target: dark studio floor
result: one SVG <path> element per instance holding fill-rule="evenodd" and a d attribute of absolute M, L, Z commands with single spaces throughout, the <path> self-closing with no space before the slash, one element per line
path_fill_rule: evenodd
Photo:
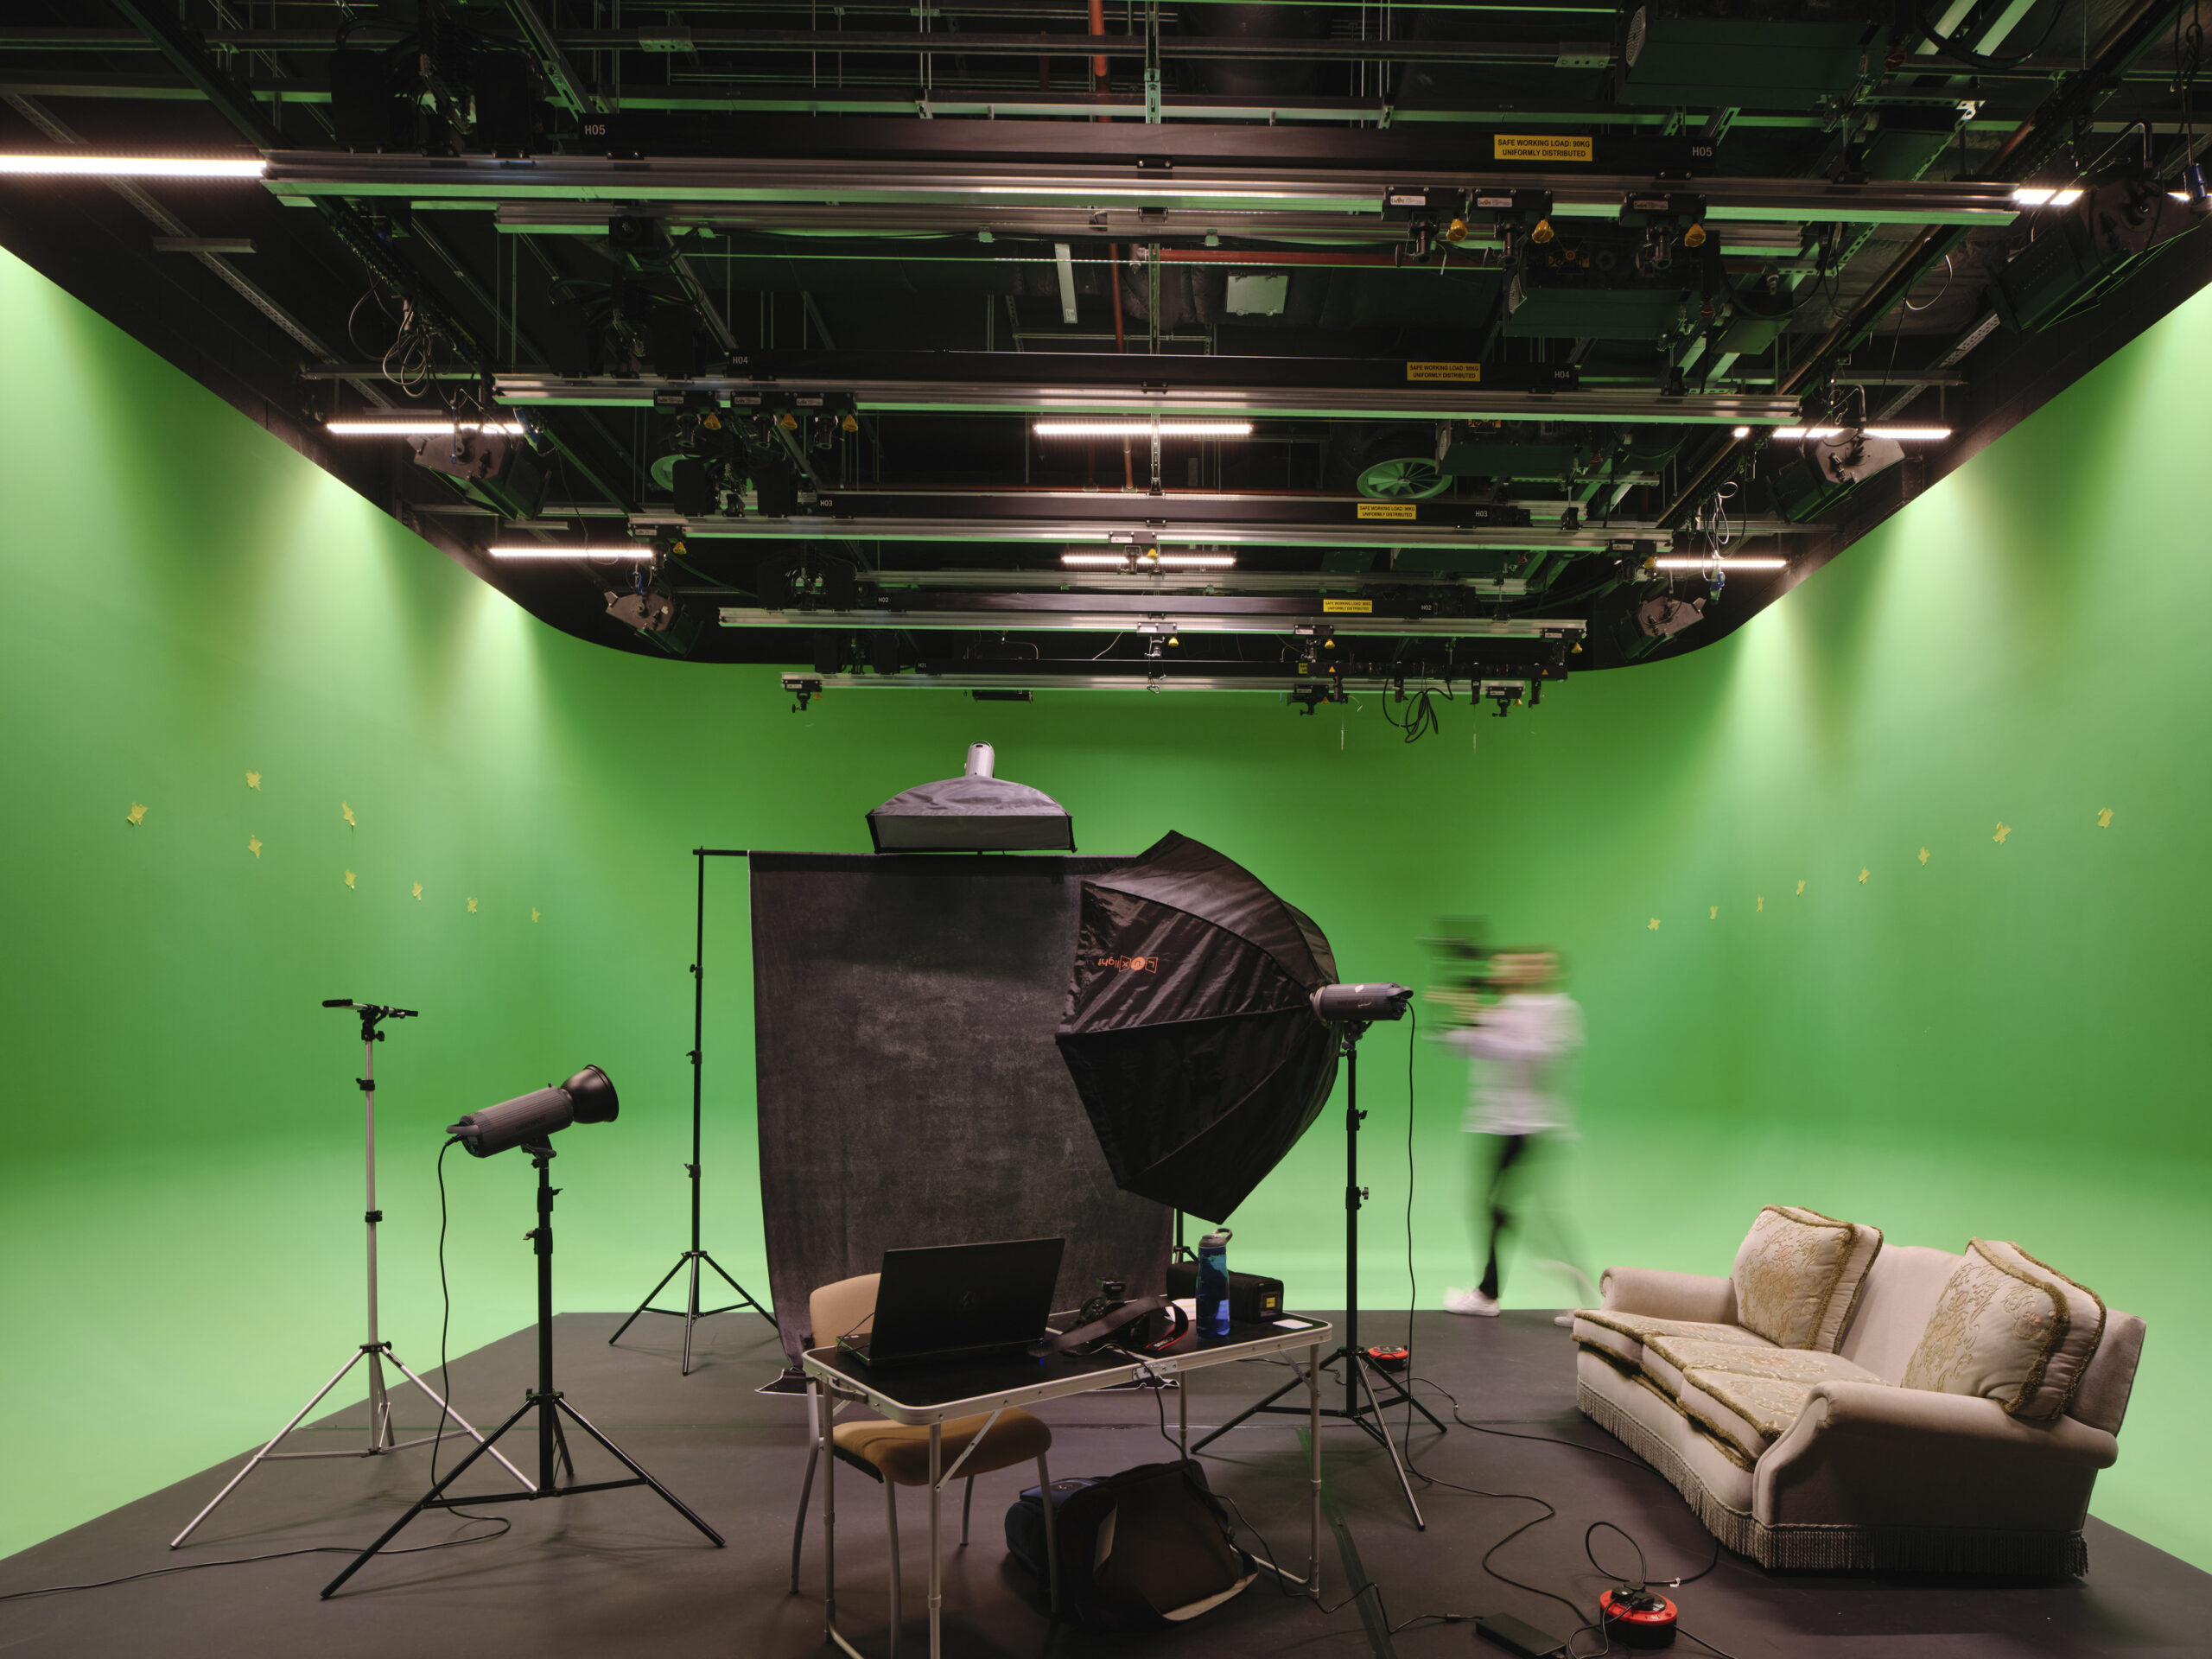
<path fill-rule="evenodd" d="M 584 1413 L 726 1535 L 718 1552 L 643 1489 L 499 1507 L 515 1530 L 493 1541 L 374 1562 L 327 1604 L 316 1594 L 344 1558 L 321 1554 L 5 1604 L 0 1644 L 10 1655 L 811 1655 L 823 1652 L 818 1523 L 810 1527 L 803 1596 L 787 1593 L 790 1528 L 804 1458 L 802 1402 L 753 1393 L 782 1363 L 771 1331 L 748 1313 L 721 1315 L 702 1328 L 702 1368 L 678 1375 L 671 1319 L 607 1347 L 616 1315 L 571 1314 L 557 1321 L 560 1384 Z M 1681 1593 L 1684 1625 L 1737 1659 L 1882 1655 L 1887 1659 L 2020 1659 L 2020 1656 L 2196 1656 L 2212 1649 L 2212 1576 L 2093 1521 L 2088 1579 L 2036 1586 L 1766 1573 L 1732 1557 Z M 374 1537 L 426 1484 L 427 1453 L 265 1465 L 175 1555 L 163 1546 L 237 1465 L 234 1461 L 159 1491 L 0 1563 L 0 1593 L 174 1564 Z M 974 1543 L 946 1554 L 945 1651 L 961 1656 L 1494 1654 L 1468 1625 L 1421 1625 L 1385 1637 L 1352 1605 L 1325 1616 L 1259 1582 L 1239 1599 L 1173 1632 L 1109 1637 L 1047 1626 L 1039 1597 L 1005 1557 L 999 1520 L 1025 1477 L 1007 1471 L 978 1483 Z M 1586 1604 L 1606 1582 L 1583 1559 L 1584 1529 L 1611 1519 L 1641 1542 L 1656 1579 L 1703 1567 L 1713 1546 L 1671 1490 L 1650 1472 L 1585 1452 L 1455 1428 L 1413 1437 L 1419 1467 L 1440 1481 L 1542 1497 L 1560 1510 L 1501 1552 L 1498 1568 Z M 1324 1430 L 1328 1491 L 1395 1622 L 1427 1612 L 1508 1611 L 1565 1634 L 1566 1608 L 1484 1576 L 1481 1554 L 1542 1510 L 1531 1502 L 1425 1488 L 1427 1532 L 1413 1529 L 1382 1451 L 1355 1429 Z M 1620 1450 L 1573 1410 L 1571 1340 L 1543 1314 L 1516 1312 L 1493 1322 L 1425 1313 L 1416 1322 L 1419 1367 L 1485 1425 Z M 1302 1416 L 1245 1427 L 1216 1445 L 1208 1473 L 1294 1566 L 1304 1562 Z M 1095 1395 L 1046 1403 L 1055 1475 L 1101 1474 L 1166 1456 L 1149 1396 Z M 839 1573 L 845 1629 L 868 1652 L 882 1652 L 885 1550 L 878 1489 L 841 1480 Z M 525 1331 L 454 1361 L 457 1405 L 483 1427 L 511 1410 L 532 1370 L 534 1348 Z M 1287 1375 L 1250 1362 L 1198 1374 L 1192 1396 L 1192 1423 L 1212 1424 Z M 906 1655 L 924 1654 L 922 1495 L 901 1493 L 907 1580 Z M 1324 1587 L 1332 1606 L 1351 1588 L 1340 1541 L 1324 1533 Z M 397 1541 L 423 1544 L 474 1527 L 432 1517 Z M 585 1480 L 620 1472 L 597 1449 L 577 1454 Z M 1367 1339 L 1403 1332 L 1402 1316 L 1369 1315 Z M 1628 1548 L 1601 1533 L 1600 1558 L 1627 1565 Z M 358 1408 L 318 1426 L 359 1423 Z"/>

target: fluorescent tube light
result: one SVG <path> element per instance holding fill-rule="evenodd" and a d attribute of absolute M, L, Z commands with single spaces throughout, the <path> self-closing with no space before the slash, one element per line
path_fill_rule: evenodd
<path fill-rule="evenodd" d="M 2011 199 L 2018 207 L 2034 207 L 2049 206 L 2065 207 L 2078 201 L 2083 193 L 2080 188 L 2063 188 L 2018 187 L 2011 193 Z"/>
<path fill-rule="evenodd" d="M 335 436 L 451 436 L 460 429 L 509 436 L 523 436 L 525 429 L 519 423 L 494 421 L 477 423 L 413 419 L 389 420 L 335 420 L 326 423 L 326 431 Z"/>
<path fill-rule="evenodd" d="M 492 546 L 486 550 L 493 558 L 512 560 L 542 560 L 595 558 L 650 560 L 655 556 L 655 548 L 650 543 L 623 545 L 610 544 L 584 545 L 553 543 L 524 543 Z"/>
<path fill-rule="evenodd" d="M 1776 429 L 1772 435 L 1778 441 L 1827 440 L 1862 431 L 1865 436 L 1900 442 L 1942 441 L 1951 437 L 1950 428 L 1875 425 L 1857 429 L 1828 426 L 1820 427 L 1786 427 Z"/>
<path fill-rule="evenodd" d="M 1652 568 L 1662 570 L 1705 570 L 1713 569 L 1716 563 L 1722 571 L 1744 570 L 1774 570 L 1786 568 L 1787 560 L 1778 557 L 1755 557 L 1724 558 L 1717 560 L 1687 557 L 1660 557 L 1652 561 Z"/>
<path fill-rule="evenodd" d="M 257 180 L 264 176 L 266 163 L 262 158 L 137 157 L 92 155 L 72 151 L 34 154 L 0 154 L 0 175 L 109 177 L 157 177 L 210 180 Z"/>
<path fill-rule="evenodd" d="M 1732 436 L 1735 439 L 1740 440 L 1750 436 L 1751 432 L 1751 427 L 1739 425 L 1732 429 Z"/>
<path fill-rule="evenodd" d="M 1108 568 L 1136 569 L 1174 568 L 1224 569 L 1235 567 L 1236 558 L 1229 555 L 1162 553 L 1157 554 L 1093 554 L 1071 552 L 1062 555 L 1062 564 L 1071 568 Z"/>
<path fill-rule="evenodd" d="M 1144 419 L 1050 419 L 1035 422 L 1033 430 L 1039 437 L 1149 437 L 1155 429 L 1154 421 Z M 1253 424 L 1245 421 L 1163 418 L 1157 422 L 1157 429 L 1161 436 L 1227 439 L 1249 437 Z"/>

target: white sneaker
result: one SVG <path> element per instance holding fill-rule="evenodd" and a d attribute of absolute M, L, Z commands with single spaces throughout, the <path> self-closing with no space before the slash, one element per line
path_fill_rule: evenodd
<path fill-rule="evenodd" d="M 1485 1295 L 1478 1289 L 1455 1289 L 1447 1290 L 1443 1301 L 1444 1309 L 1450 1313 L 1482 1317 L 1497 1317 L 1500 1311 L 1499 1302 L 1494 1298 Z"/>

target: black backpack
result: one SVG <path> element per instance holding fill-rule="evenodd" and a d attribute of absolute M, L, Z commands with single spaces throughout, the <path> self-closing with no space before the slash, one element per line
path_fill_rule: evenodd
<path fill-rule="evenodd" d="M 1243 1591 L 1257 1573 L 1251 1559 L 1232 1542 L 1224 1507 L 1211 1491 L 1198 1463 L 1185 1459 L 1144 1465 L 1103 1478 L 1054 1481 L 1051 1494 L 1060 1567 L 1061 1616 L 1095 1630 L 1113 1630 L 1154 1628 L 1192 1618 Z M 1007 1513 L 1006 1531 L 1009 1550 L 1043 1585 L 1048 1583 L 1042 1492 L 1031 1487 Z"/>

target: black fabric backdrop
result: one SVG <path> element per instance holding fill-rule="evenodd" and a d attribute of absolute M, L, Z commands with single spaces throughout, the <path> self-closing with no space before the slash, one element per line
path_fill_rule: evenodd
<path fill-rule="evenodd" d="M 1129 859 L 1012 855 L 856 855 L 754 853 L 750 858 L 760 1172 L 770 1285 L 785 1350 L 796 1357 L 806 1336 L 808 1294 L 817 1286 L 878 1268 L 885 1249 L 1061 1234 L 1069 1241 L 1054 1306 L 1076 1307 L 1107 1274 L 1125 1278 L 1134 1296 L 1162 1291 L 1173 1212 L 1117 1189 L 1054 1039 L 1072 968 L 1083 877 L 1124 868 Z"/>

